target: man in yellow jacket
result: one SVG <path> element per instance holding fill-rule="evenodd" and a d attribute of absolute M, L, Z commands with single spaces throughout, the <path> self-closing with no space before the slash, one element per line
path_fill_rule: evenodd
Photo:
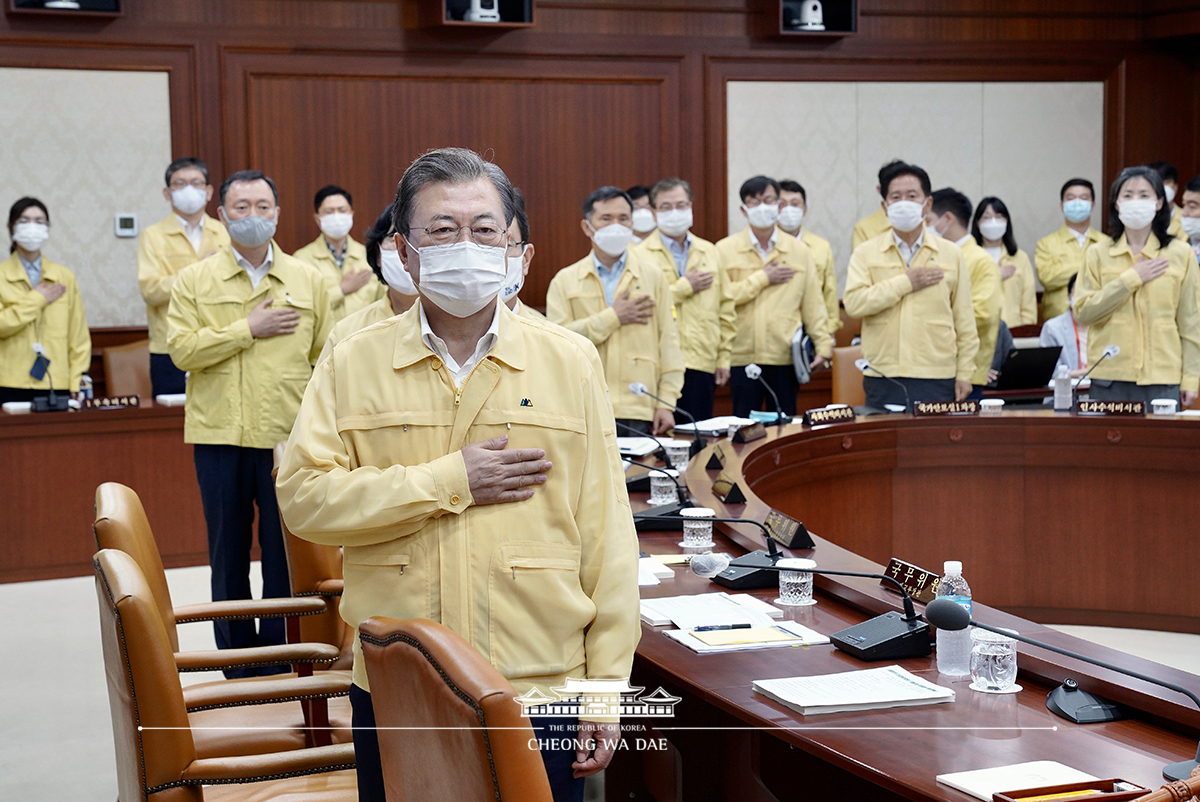
<path fill-rule="evenodd" d="M 668 404 L 675 405 L 683 385 L 685 363 L 673 314 L 670 288 L 660 269 L 648 264 L 629 250 L 632 233 L 632 204 L 624 191 L 614 187 L 603 187 L 590 194 L 584 203 L 581 228 L 592 244 L 592 250 L 584 259 L 559 271 L 552 280 L 547 293 L 547 319 L 589 339 L 599 351 L 617 420 L 623 425 L 650 434 L 662 434 L 673 426 L 673 411 L 648 396 L 633 394 L 629 385 L 639 383 Z"/>
<path fill-rule="evenodd" d="M 831 245 L 829 241 L 817 235 L 803 225 L 807 212 L 807 196 L 804 187 L 794 180 L 782 180 L 780 196 L 782 202 L 778 226 L 783 231 L 803 242 L 811 252 L 820 280 L 827 311 L 827 326 L 831 337 L 842 327 L 837 281 Z"/>
<path fill-rule="evenodd" d="M 964 194 L 952 188 L 944 188 L 933 193 L 930 208 L 926 215 L 926 228 L 934 230 L 941 238 L 948 240 L 960 249 L 969 274 L 973 309 L 979 345 L 975 360 L 976 368 L 971 380 L 973 388 L 970 398 L 981 399 L 984 387 L 991 381 L 989 374 L 994 357 L 1004 299 L 1004 294 L 998 265 L 975 240 L 968 228 L 972 212 L 972 204 Z"/>
<path fill-rule="evenodd" d="M 154 395 L 183 393 L 185 389 L 185 374 L 171 362 L 167 347 L 167 314 L 172 288 L 178 273 L 186 267 L 229 246 L 229 236 L 224 226 L 207 215 L 205 210 L 214 193 L 206 164 L 198 158 L 186 157 L 173 161 L 166 170 L 166 187 L 162 193 L 172 208 L 172 214 L 145 229 L 139 237 L 137 264 L 139 289 L 146 303 L 152 391 Z"/>
<path fill-rule="evenodd" d="M 1090 225 L 1095 195 L 1094 185 L 1085 178 L 1071 178 L 1060 188 L 1060 201 L 1065 220 L 1064 225 L 1057 231 L 1037 241 L 1034 260 L 1036 272 L 1043 288 L 1041 320 L 1046 321 L 1064 313 L 1068 310 L 1067 286 L 1071 278 L 1079 272 L 1085 253 L 1091 245 L 1100 241 L 1104 236 Z"/>
<path fill-rule="evenodd" d="M 321 231 L 317 239 L 296 251 L 293 256 L 314 266 L 326 280 L 332 313 L 336 322 L 385 297 L 386 290 L 379 282 L 374 280 L 372 271 L 367 263 L 365 246 L 349 236 L 353 225 L 352 197 L 348 191 L 336 185 L 328 185 L 318 190 L 314 198 L 314 219 Z"/>
<path fill-rule="evenodd" d="M 972 305 L 971 280 L 961 251 L 952 243 L 933 234 L 923 222 L 932 202 L 928 174 L 918 166 L 901 163 L 890 165 L 881 180 L 883 204 L 893 230 L 861 244 L 851 256 L 843 302 L 848 315 L 862 319 L 862 351 L 870 366 L 863 377 L 867 405 L 881 409 L 889 405 L 907 406 L 911 402 L 964 400 L 971 392 L 979 343 Z"/>
<path fill-rule="evenodd" d="M 712 418 L 716 387 L 725 385 L 729 380 L 731 351 L 735 328 L 735 311 L 727 276 L 714 245 L 690 233 L 693 222 L 693 192 L 689 183 L 677 177 L 659 180 L 651 189 L 650 197 L 657 228 L 631 250 L 639 259 L 660 269 L 671 291 L 686 370 L 678 406 L 698 420 Z M 687 423 L 686 415 L 676 414 L 675 423 Z"/>
<path fill-rule="evenodd" d="M 875 209 L 871 214 L 859 220 L 853 228 L 851 248 L 852 251 L 868 239 L 872 239 L 890 230 L 891 226 L 884 207 Z M 881 167 L 878 173 L 877 193 L 883 194 L 883 190 L 885 175 L 889 175 L 895 166 L 905 164 L 900 160 L 894 160 Z"/>
<path fill-rule="evenodd" d="M 746 180 L 739 190 L 743 214 L 749 220 L 747 229 L 718 241 L 717 251 L 729 277 L 736 313 L 736 332 L 732 347 L 730 385 L 734 416 L 745 417 L 753 410 L 775 411 L 774 404 L 759 381 L 748 376 L 744 367 L 754 363 L 762 368 L 761 377 L 772 389 L 785 415 L 795 415 L 799 385 L 793 361 L 792 340 L 802 325 L 817 351 L 810 368 L 824 367 L 832 355 L 832 341 L 827 328 L 827 313 L 818 272 L 807 245 L 776 228 L 780 206 L 778 182 L 763 175 Z"/>
<path fill-rule="evenodd" d="M 340 613 L 353 627 L 371 615 L 432 618 L 453 629 L 490 661 L 523 694 L 535 689 L 550 697 L 570 679 L 627 679 L 640 633 L 636 565 L 638 549 L 603 382 L 574 339 L 543 323 L 519 317 L 497 300 L 505 274 L 506 229 L 513 212 L 512 187 L 504 173 L 468 150 L 444 149 L 422 155 L 409 167 L 400 183 L 395 210 L 398 249 L 422 297 L 414 309 L 349 335 L 315 371 L 278 475 L 280 506 L 291 530 L 303 538 L 344 547 L 345 588 Z M 577 790 L 581 777 L 605 767 L 616 744 L 616 725 L 606 717 L 590 718 L 552 734 L 543 719 L 532 719 L 541 739 L 583 742 L 584 748 L 543 748 L 542 755 L 556 799 Z M 360 799 L 384 799 L 369 682 L 356 641 L 352 700 Z"/>
<path fill-rule="evenodd" d="M 1162 181 L 1165 192 L 1165 205 L 1171 212 L 1171 220 L 1168 229 L 1168 233 L 1185 241 L 1189 238 L 1183 231 L 1182 226 L 1183 207 L 1174 203 L 1179 193 L 1179 176 L 1178 169 L 1171 163 L 1164 161 L 1159 161 L 1146 165 L 1158 173 Z"/>
<path fill-rule="evenodd" d="M 231 247 L 184 269 L 175 281 L 168 313 L 168 350 L 176 366 L 188 372 L 184 442 L 191 443 L 207 526 L 213 600 L 250 598 L 249 575 L 255 505 L 258 513 L 264 597 L 291 595 L 272 477 L 273 445 L 288 437 L 313 366 L 332 325 L 326 285 L 314 268 L 283 253 L 273 239 L 279 212 L 275 184 L 259 171 L 240 171 L 229 176 L 220 187 L 221 215 L 232 240 Z M 283 620 L 263 619 L 256 633 L 254 621 L 216 622 L 216 639 L 219 649 L 284 643 Z M 230 676 L 287 671 L 286 666 L 225 672 Z"/>

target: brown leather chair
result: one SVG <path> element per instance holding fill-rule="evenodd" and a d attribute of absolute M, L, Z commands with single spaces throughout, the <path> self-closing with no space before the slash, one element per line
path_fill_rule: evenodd
<path fill-rule="evenodd" d="M 855 367 L 855 361 L 862 358 L 861 345 L 833 348 L 832 371 L 832 402 L 836 404 L 846 404 L 852 406 L 864 405 L 865 401 L 865 394 L 862 381 L 863 374 Z"/>
<path fill-rule="evenodd" d="M 212 621 L 221 618 L 253 618 L 267 616 L 304 616 L 324 613 L 327 604 L 321 599 L 275 598 L 210 602 L 178 607 L 173 606 L 160 554 L 140 499 L 132 489 L 117 483 L 104 483 L 97 488 L 94 532 L 98 548 L 119 550 L 131 556 L 145 576 L 172 648 L 177 669 L 185 672 L 268 665 L 291 664 L 299 674 L 311 674 L 311 665 L 333 664 L 340 657 L 337 648 L 328 644 L 296 642 L 275 646 L 188 652 L 180 652 L 177 624 Z M 321 701 L 305 704 L 302 717 L 307 726 L 307 742 L 316 744 L 350 740 L 351 711 L 347 699 L 338 698 L 328 705 Z M 264 730 L 246 731 L 243 738 L 233 731 L 218 735 L 220 744 L 211 748 L 242 754 L 261 749 L 272 743 Z M 201 704 L 213 685 L 219 686 L 229 681 L 189 685 L 183 692 L 190 708 Z M 339 672 L 336 678 L 343 696 L 349 691 L 350 677 Z M 301 715 L 298 707 L 291 718 Z"/>
<path fill-rule="evenodd" d="M 328 603 L 326 611 L 318 615 L 298 618 L 299 641 L 332 644 L 339 649 L 340 656 L 335 663 L 315 667 L 350 671 L 353 661 L 352 649 L 355 632 L 339 615 L 339 602 L 343 590 L 342 553 L 340 547 L 318 544 L 299 538 L 292 534 L 281 514 L 281 523 L 293 597 L 321 597 Z M 274 447 L 274 465 L 272 476 L 276 475 L 287 443 L 281 442 Z"/>
<path fill-rule="evenodd" d="M 463 639 L 444 626 L 429 620 L 370 618 L 359 627 L 375 713 L 388 802 L 496 799 L 508 802 L 549 802 L 552 798 L 540 753 L 528 747 L 535 735 L 510 683 Z"/>
<path fill-rule="evenodd" d="M 157 600 L 135 560 L 121 551 L 105 549 L 94 556 L 102 642 L 115 744 L 119 798 L 125 802 L 154 798 L 155 802 L 273 799 L 292 791 L 329 802 L 354 802 L 357 798 L 352 744 L 343 744 L 246 756 L 206 757 L 197 748 L 174 659 L 174 649 L 158 610 Z M 325 693 L 332 677 L 322 676 L 268 681 L 276 686 L 273 698 L 312 698 Z M 257 694 L 266 683 L 234 682 L 224 683 L 223 693 L 210 692 L 209 704 L 224 706 L 258 703 L 244 695 L 247 686 L 258 685 Z M 224 783 L 251 784 L 238 788 L 203 788 Z"/>
<path fill-rule="evenodd" d="M 148 402 L 152 399 L 152 386 L 150 377 L 148 340 L 141 340 L 123 345 L 107 347 L 103 351 L 105 394 L 111 397 L 137 395 Z"/>

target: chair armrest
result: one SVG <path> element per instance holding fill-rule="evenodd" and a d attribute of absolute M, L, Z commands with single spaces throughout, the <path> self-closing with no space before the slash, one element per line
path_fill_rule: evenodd
<path fill-rule="evenodd" d="M 327 579 L 319 582 L 316 587 L 316 592 L 321 595 L 334 596 L 339 596 L 343 594 L 344 583 L 344 579 Z"/>
<path fill-rule="evenodd" d="M 267 617 L 290 617 L 316 615 L 325 612 L 327 605 L 321 597 L 296 598 L 292 597 L 218 601 L 175 607 L 173 611 L 177 624 L 204 621 L 249 619 Z"/>
<path fill-rule="evenodd" d="M 174 655 L 177 668 L 180 673 L 292 664 L 327 664 L 336 662 L 340 655 L 339 649 L 331 644 L 317 643 L 298 643 L 236 649 L 210 650 L 178 652 Z"/>
<path fill-rule="evenodd" d="M 196 785 L 255 782 L 355 768 L 354 745 L 348 743 L 301 749 L 284 752 L 245 756 L 204 758 L 193 761 L 182 773 L 180 785 Z"/>
<path fill-rule="evenodd" d="M 215 683 L 192 688 L 190 692 L 185 688 L 185 703 L 189 712 L 240 706 L 327 698 L 349 695 L 351 678 L 348 674 L 337 672 L 321 672 L 307 677 L 293 677 L 278 679 L 259 678 L 251 682 L 231 682 Z"/>

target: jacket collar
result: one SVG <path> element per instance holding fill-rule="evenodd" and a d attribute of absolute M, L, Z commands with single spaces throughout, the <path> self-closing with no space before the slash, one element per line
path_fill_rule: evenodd
<path fill-rule="evenodd" d="M 1151 232 L 1144 247 L 1139 254 L 1149 260 L 1158 256 L 1161 246 L 1155 234 Z M 1126 254 L 1133 258 L 1131 249 L 1128 243 L 1126 234 L 1122 232 L 1122 236 L 1111 245 L 1109 249 L 1109 255 L 1114 256 Z"/>
<path fill-rule="evenodd" d="M 19 253 L 14 251 L 7 260 L 0 262 L 0 277 L 10 282 L 18 282 L 23 281 L 27 286 L 29 283 L 28 277 L 21 263 Z M 59 271 L 59 265 L 48 258 L 42 252 L 41 259 L 42 280 L 50 282 L 61 282 L 63 278 Z"/>
<path fill-rule="evenodd" d="M 420 309 L 423 300 L 419 298 L 410 309 L 400 315 L 397 321 L 392 365 L 394 369 L 402 369 L 436 356 L 422 340 Z M 516 370 L 524 370 L 526 363 L 525 327 L 518 316 L 497 299 L 499 308 L 498 339 L 485 358 L 492 358 Z"/>
<path fill-rule="evenodd" d="M 928 248 L 935 253 L 939 251 L 939 241 L 943 239 L 935 234 L 927 225 L 922 235 L 922 242 L 921 249 Z M 894 248 L 899 254 L 899 247 L 896 241 L 898 233 L 893 228 L 889 228 L 887 233 L 891 235 L 886 238 L 886 244 L 884 248 L 884 252 Z"/>

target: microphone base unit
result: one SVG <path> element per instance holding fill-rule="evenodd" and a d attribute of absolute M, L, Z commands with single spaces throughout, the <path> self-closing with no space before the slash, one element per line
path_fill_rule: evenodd
<path fill-rule="evenodd" d="M 637 493 L 642 492 L 647 493 L 651 492 L 651 481 L 650 479 L 651 471 L 642 471 L 635 475 L 626 477 L 626 487 L 628 493 Z"/>
<path fill-rule="evenodd" d="M 747 590 L 778 587 L 779 571 L 774 568 L 775 560 L 765 550 L 756 550 L 740 557 L 723 571 L 710 578 L 712 582 L 732 590 Z"/>
<path fill-rule="evenodd" d="M 1114 702 L 1081 689 L 1074 679 L 1067 678 L 1064 683 L 1050 692 L 1047 697 L 1046 706 L 1051 712 L 1074 723 L 1083 724 L 1101 723 L 1126 719 L 1128 716 L 1122 707 Z"/>
<path fill-rule="evenodd" d="M 1196 760 L 1184 761 L 1168 765 L 1163 768 L 1162 773 L 1163 777 L 1168 780 L 1174 782 L 1178 782 L 1186 780 L 1190 778 L 1193 771 L 1200 765 L 1200 761 Z"/>
<path fill-rule="evenodd" d="M 684 519 L 679 512 L 686 506 L 678 503 L 665 505 L 649 508 L 633 515 L 636 531 L 664 531 L 681 530 Z M 669 520 L 660 520 L 664 516 Z"/>
<path fill-rule="evenodd" d="M 32 411 L 37 412 L 67 411 L 69 407 L 70 394 L 63 393 L 44 396 L 35 396 L 32 400 Z"/>
<path fill-rule="evenodd" d="M 832 644 L 837 648 L 864 661 L 889 660 L 929 656 L 932 652 L 929 626 L 923 619 L 906 620 L 901 613 L 892 611 L 854 626 L 844 629 L 829 636 Z"/>

